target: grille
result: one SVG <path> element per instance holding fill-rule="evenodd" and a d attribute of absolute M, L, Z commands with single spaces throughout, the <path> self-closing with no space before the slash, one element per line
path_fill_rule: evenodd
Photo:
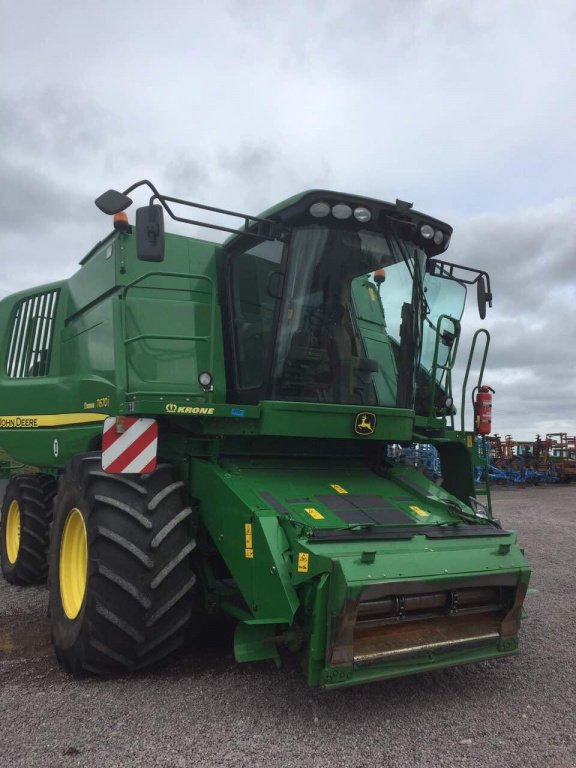
<path fill-rule="evenodd" d="M 13 378 L 22 378 L 42 376 L 46 376 L 49 371 L 52 345 L 52 340 L 58 295 L 58 290 L 53 290 L 25 298 L 18 304 L 13 322 L 6 367 L 7 375 Z"/>
<path fill-rule="evenodd" d="M 468 586 L 456 583 L 447 584 L 443 590 L 421 591 L 423 584 L 374 585 L 365 589 L 359 599 L 347 601 L 341 614 L 336 617 L 328 653 L 329 663 L 334 666 L 354 664 L 360 666 L 391 660 L 435 654 L 444 651 L 478 647 L 497 643 L 500 638 L 515 637 L 524 593 L 511 579 L 504 579 L 505 585 L 488 577 L 484 582 Z"/>
<path fill-rule="evenodd" d="M 397 623 L 401 621 L 415 621 L 440 615 L 455 615 L 468 614 L 499 610 L 505 606 L 505 598 L 502 594 L 502 590 L 496 587 L 474 588 L 410 595 L 394 595 L 376 600 L 361 601 L 358 607 L 357 620 L 357 627 L 371 627 Z"/>

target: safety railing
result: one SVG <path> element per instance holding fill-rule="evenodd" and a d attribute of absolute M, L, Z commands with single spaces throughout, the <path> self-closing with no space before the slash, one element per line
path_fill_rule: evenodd
<path fill-rule="evenodd" d="M 475 354 L 477 342 L 480 336 L 484 336 L 484 350 L 482 355 L 477 383 L 473 390 L 481 387 L 490 341 L 490 333 L 485 329 L 478 329 L 473 336 L 465 374 L 462 386 L 461 419 L 461 431 L 465 432 L 465 409 L 467 393 L 468 380 Z M 489 516 L 492 517 L 492 510 L 487 446 L 486 435 L 482 435 L 482 453 L 484 466 L 483 469 L 487 504 Z"/>
<path fill-rule="evenodd" d="M 443 386 L 446 396 L 452 398 L 452 371 L 456 357 L 459 343 L 461 325 L 459 321 L 448 315 L 443 314 L 438 317 L 433 360 L 430 375 L 431 384 L 430 388 L 429 417 L 435 416 L 435 400 L 437 388 Z M 449 346 L 449 350 L 444 363 L 439 363 L 439 353 L 441 344 Z M 453 332 L 441 327 L 444 320 L 453 327 Z M 454 425 L 454 416 L 450 414 L 451 429 Z"/>
<path fill-rule="evenodd" d="M 465 431 L 465 410 L 467 391 L 468 380 L 474 358 L 478 338 L 482 335 L 485 337 L 484 350 L 482 355 L 477 384 L 475 388 L 481 386 L 490 342 L 490 335 L 486 329 L 478 329 L 475 333 L 473 337 L 470 350 L 465 375 L 463 380 L 462 389 L 461 414 L 461 431 Z"/>

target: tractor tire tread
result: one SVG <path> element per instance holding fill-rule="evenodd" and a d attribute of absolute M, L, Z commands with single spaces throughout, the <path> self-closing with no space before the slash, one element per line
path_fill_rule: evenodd
<path fill-rule="evenodd" d="M 137 629 L 102 604 L 96 604 L 96 613 L 114 625 L 138 643 L 142 643 L 144 640 L 144 635 L 137 630 Z"/>
<path fill-rule="evenodd" d="M 151 542 L 152 549 L 156 549 L 173 529 L 193 514 L 191 507 L 186 507 L 173 518 L 159 531 Z"/>
<path fill-rule="evenodd" d="M 106 578 L 121 588 L 139 602 L 142 607 L 146 609 L 150 608 L 151 604 L 151 600 L 141 591 L 137 589 L 137 587 L 121 576 L 107 567 L 100 564 L 98 567 L 99 574 Z"/>
<path fill-rule="evenodd" d="M 172 560 L 170 560 L 156 576 L 151 580 L 151 589 L 157 589 L 161 584 L 178 565 L 196 546 L 196 541 L 189 541 Z"/>
<path fill-rule="evenodd" d="M 125 475 L 108 473 L 103 470 L 90 470 L 89 475 L 94 478 L 98 477 L 100 478 L 104 478 L 114 483 L 120 483 L 134 490 L 141 495 L 146 496 L 147 494 L 147 490 L 145 486 L 126 477 Z"/>
<path fill-rule="evenodd" d="M 156 664 L 169 656 L 184 642 L 193 607 L 192 593 L 196 580 L 192 570 L 190 554 L 196 545 L 186 524 L 193 512 L 186 505 L 183 492 L 184 483 L 174 478 L 173 468 L 165 463 L 146 475 L 111 475 L 101 471 L 101 453 L 92 453 L 73 458 L 65 467 L 56 504 L 56 533 L 50 564 L 52 633 L 60 663 L 72 673 L 106 675 L 124 673 Z M 57 547 L 56 540 L 61 532 L 66 509 L 76 500 L 85 517 L 88 543 L 88 579 L 84 603 L 75 621 L 67 619 L 60 604 Z"/>
<path fill-rule="evenodd" d="M 48 537 L 39 534 L 29 526 L 23 526 L 21 530 L 22 536 L 34 540 L 40 547 L 44 548 L 48 546 Z"/>
<path fill-rule="evenodd" d="M 97 501 L 110 506 L 130 516 L 146 529 L 152 528 L 152 523 L 150 519 L 138 511 L 133 505 L 129 505 L 119 501 L 113 497 L 97 494 L 93 497 Z"/>
<path fill-rule="evenodd" d="M 20 511 L 20 537 L 17 557 L 13 564 L 8 561 L 5 542 L 5 525 L 4 520 L 1 527 L 2 572 L 9 583 L 22 586 L 41 584 L 46 581 L 48 570 L 48 553 L 50 528 L 52 521 L 53 500 L 56 490 L 56 481 L 52 476 L 41 473 L 26 473 L 12 476 L 6 488 L 2 507 L 6 510 L 10 502 L 17 500 Z"/>
<path fill-rule="evenodd" d="M 177 481 L 163 489 L 150 500 L 148 504 L 148 510 L 152 512 L 155 511 L 159 504 L 167 498 L 171 494 L 177 490 L 183 487 L 183 482 Z"/>
<path fill-rule="evenodd" d="M 191 612 L 189 609 L 176 623 L 169 627 L 163 632 L 138 649 L 138 655 L 142 657 L 144 656 L 161 644 L 164 643 L 171 638 L 180 630 L 184 629 L 191 617 Z"/>
<path fill-rule="evenodd" d="M 101 536 L 106 538 L 121 547 L 139 560 L 144 565 L 149 569 L 153 568 L 154 564 L 153 560 L 147 556 L 145 552 L 130 541 L 111 530 L 102 526 L 97 526 L 97 533 Z"/>
<path fill-rule="evenodd" d="M 147 620 L 147 626 L 152 626 L 179 601 L 187 594 L 191 591 L 196 583 L 196 578 L 194 573 L 191 578 L 182 588 L 182 589 L 163 605 L 152 615 Z"/>

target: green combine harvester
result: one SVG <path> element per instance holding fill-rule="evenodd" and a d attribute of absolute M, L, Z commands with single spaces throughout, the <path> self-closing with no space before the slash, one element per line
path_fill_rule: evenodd
<path fill-rule="evenodd" d="M 145 668 L 167 658 L 208 618 L 226 613 L 236 621 L 234 648 L 237 661 L 280 660 L 288 652 L 298 653 L 310 686 L 345 686 L 515 654 L 530 570 L 513 532 L 503 530 L 487 503 L 476 500 L 473 471 L 478 460 L 474 431 L 464 430 L 463 393 L 460 428 L 456 428 L 451 381 L 467 287 L 475 284 L 481 318 L 491 298 L 488 274 L 443 260 L 452 228 L 398 200 L 394 204 L 325 190 L 301 193 L 254 217 L 162 195 L 146 180 L 120 193 L 111 189 L 96 200 L 97 207 L 114 218 L 114 231 L 90 251 L 73 277 L 13 295 L 0 301 L 0 476 L 10 479 L 2 502 L 1 555 L 4 578 L 15 586 L 48 582 L 51 634 L 59 663 L 73 673 L 115 674 Z M 411 464 L 396 460 L 398 449 L 425 443 L 436 447 L 444 479 L 440 486 Z M 224 245 L 164 232 L 164 217 L 230 232 Z M 236 217 L 238 228 L 202 223 L 175 213 L 192 208 Z M 126 214 L 132 190 L 144 186 L 152 195 L 131 226 Z"/>

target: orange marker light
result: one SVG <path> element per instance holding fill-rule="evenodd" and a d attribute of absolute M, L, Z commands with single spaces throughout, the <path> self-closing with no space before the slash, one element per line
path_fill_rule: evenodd
<path fill-rule="evenodd" d="M 130 231 L 130 226 L 128 221 L 128 217 L 126 212 L 122 212 L 114 214 L 113 219 L 113 225 L 115 230 L 122 232 L 126 232 Z"/>
<path fill-rule="evenodd" d="M 374 271 L 374 281 L 375 281 L 377 285 L 379 285 L 385 281 L 385 268 L 381 268 Z"/>

